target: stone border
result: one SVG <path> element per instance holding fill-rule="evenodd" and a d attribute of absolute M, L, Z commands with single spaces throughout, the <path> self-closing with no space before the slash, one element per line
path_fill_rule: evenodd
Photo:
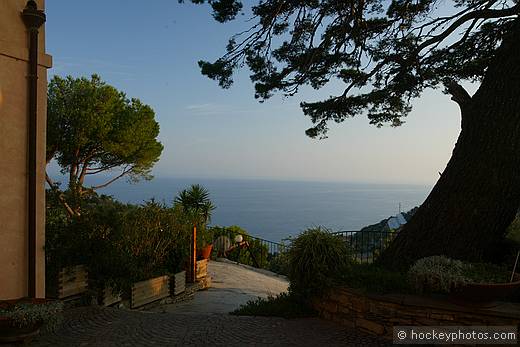
<path fill-rule="evenodd" d="M 496 306 L 489 308 L 474 306 L 465 306 L 453 303 L 443 298 L 425 297 L 409 295 L 374 295 L 344 287 L 334 289 L 322 299 L 314 300 L 312 305 L 323 318 L 337 322 L 345 326 L 390 339 L 393 337 L 393 327 L 401 325 L 432 326 L 448 326 L 459 325 L 464 326 L 471 325 L 475 326 L 496 325 L 520 325 L 520 304 L 514 303 L 496 303 Z"/>

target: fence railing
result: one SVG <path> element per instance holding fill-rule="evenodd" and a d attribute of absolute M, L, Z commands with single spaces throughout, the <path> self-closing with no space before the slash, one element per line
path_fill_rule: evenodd
<path fill-rule="evenodd" d="M 344 239 L 350 247 L 356 260 L 361 263 L 371 263 L 375 260 L 397 235 L 396 231 L 340 231 L 332 233 Z"/>
<path fill-rule="evenodd" d="M 225 235 L 220 235 L 220 237 L 225 236 L 227 240 L 216 240 L 216 243 L 225 243 L 221 248 L 220 244 L 217 248 L 220 248 L 224 250 L 232 249 L 231 251 L 227 251 L 225 255 L 228 259 L 240 263 L 264 269 L 274 270 L 275 263 L 282 254 L 286 247 L 285 245 L 275 242 L 245 234 L 234 233 L 230 233 Z M 242 242 L 238 243 L 234 240 L 238 235 L 242 235 Z"/>
<path fill-rule="evenodd" d="M 236 262 L 280 273 L 284 273 L 283 264 L 283 256 L 287 246 L 283 244 L 244 234 L 231 233 L 228 235 L 219 235 L 227 237 L 228 243 L 224 248 L 233 250 L 226 253 L 225 256 L 229 259 Z M 353 254 L 355 260 L 360 263 L 372 263 L 386 248 L 395 237 L 398 231 L 339 231 L 332 233 L 346 242 L 349 246 Z M 235 243 L 235 239 L 237 235 L 242 235 L 242 244 Z"/>

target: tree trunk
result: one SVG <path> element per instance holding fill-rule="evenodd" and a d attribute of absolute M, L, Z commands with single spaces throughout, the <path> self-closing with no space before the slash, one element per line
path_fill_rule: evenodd
<path fill-rule="evenodd" d="M 379 263 L 390 268 L 399 269 L 405 268 L 420 258 L 435 255 L 445 255 L 452 258 L 471 261 L 495 261 L 505 254 L 504 243 L 505 231 L 514 218 L 520 203 L 520 22 L 517 18 L 512 28 L 510 35 L 505 39 L 488 69 L 480 87 L 473 97 L 461 106 L 462 113 L 461 132 L 448 165 L 430 194 L 414 216 L 380 257 Z"/>

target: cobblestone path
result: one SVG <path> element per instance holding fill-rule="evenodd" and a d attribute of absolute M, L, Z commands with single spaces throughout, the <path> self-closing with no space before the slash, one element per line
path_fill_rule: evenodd
<path fill-rule="evenodd" d="M 344 328 L 333 323 L 316 318 L 294 319 L 289 320 L 281 318 L 232 316 L 227 314 L 214 314 L 188 315 L 170 312 L 161 313 L 156 312 L 133 311 L 111 308 L 87 307 L 66 310 L 63 326 L 54 333 L 43 334 L 34 340 L 31 346 L 65 346 L 69 347 L 78 346 L 243 346 L 374 346 L 390 345 L 388 343 L 354 330 Z"/>

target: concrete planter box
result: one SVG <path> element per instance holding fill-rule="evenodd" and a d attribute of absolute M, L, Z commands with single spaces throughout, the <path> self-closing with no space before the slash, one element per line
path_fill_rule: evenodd
<path fill-rule="evenodd" d="M 170 296 L 170 278 L 167 274 L 166 275 L 135 283 L 132 287 L 131 292 L 131 308 L 136 308 L 144 305 L 164 298 Z"/>
<path fill-rule="evenodd" d="M 175 296 L 180 294 L 184 292 L 186 288 L 186 271 L 182 271 L 182 272 L 177 273 L 172 276 L 171 277 L 170 285 L 171 289 L 171 295 Z"/>

